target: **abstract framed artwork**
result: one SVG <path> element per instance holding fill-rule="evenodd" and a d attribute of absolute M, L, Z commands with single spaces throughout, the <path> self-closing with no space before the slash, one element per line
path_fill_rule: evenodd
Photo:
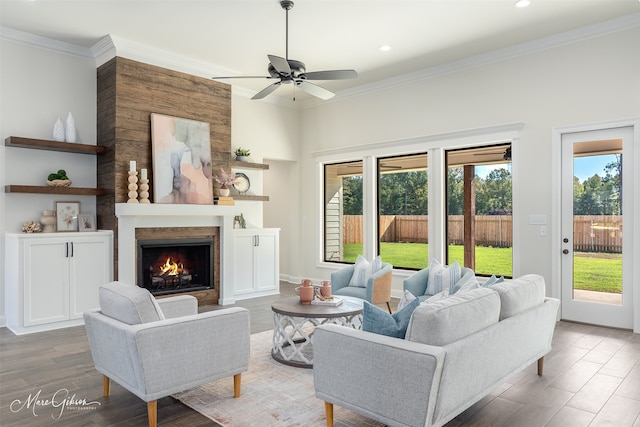
<path fill-rule="evenodd" d="M 80 202 L 56 202 L 55 207 L 57 222 L 57 232 L 63 232 L 78 231 L 78 217 L 80 209 Z"/>
<path fill-rule="evenodd" d="M 210 128 L 209 123 L 151 113 L 151 124 L 154 202 L 169 204 L 213 204 L 212 166 L 211 161 Z"/>

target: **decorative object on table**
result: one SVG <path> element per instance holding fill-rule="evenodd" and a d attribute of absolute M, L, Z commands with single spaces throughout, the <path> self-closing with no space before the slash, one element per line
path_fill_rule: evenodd
<path fill-rule="evenodd" d="M 139 203 L 144 204 L 150 204 L 149 197 L 149 191 L 148 193 L 149 187 L 148 182 L 149 182 L 147 173 L 147 169 L 143 168 L 141 171 L 141 175 L 139 187 Z"/>
<path fill-rule="evenodd" d="M 33 221 L 31 221 L 23 223 L 22 231 L 26 233 L 37 233 L 41 232 L 41 229 L 40 224 Z"/>
<path fill-rule="evenodd" d="M 235 159 L 238 161 L 244 162 L 248 162 L 248 158 L 250 155 L 250 150 L 239 147 L 239 148 L 236 149 L 234 153 L 236 157 Z"/>
<path fill-rule="evenodd" d="M 234 189 L 240 193 L 245 193 L 249 190 L 250 186 L 250 180 L 249 180 L 248 176 L 243 173 L 236 173 L 235 175 L 236 179 L 233 185 Z"/>
<path fill-rule="evenodd" d="M 211 180 L 212 176 L 212 164 L 210 134 L 210 127 L 209 123 L 202 122 L 152 113 L 151 118 L 154 197 L 154 203 L 183 204 L 212 204 L 213 185 Z"/>
<path fill-rule="evenodd" d="M 311 302 L 311 305 L 331 306 L 335 307 L 340 305 L 343 303 L 343 299 L 338 297 L 320 297 L 316 296 Z"/>
<path fill-rule="evenodd" d="M 80 210 L 80 202 L 56 202 L 55 209 L 57 220 L 56 224 L 58 232 L 71 231 L 78 231 L 78 217 Z"/>
<path fill-rule="evenodd" d="M 214 205 L 224 205 L 231 206 L 235 205 L 235 203 L 233 197 L 225 196 L 214 196 L 213 201 L 214 199 Z"/>
<path fill-rule="evenodd" d="M 299 289 L 300 302 L 305 305 L 309 305 L 314 298 L 314 288 L 310 279 L 304 279 L 301 284 L 303 285 Z"/>
<path fill-rule="evenodd" d="M 59 116 L 58 118 L 54 125 L 53 130 L 53 139 L 54 141 L 63 142 L 65 141 L 65 133 L 64 126 Z"/>
<path fill-rule="evenodd" d="M 331 297 L 331 282 L 329 281 L 322 281 L 321 283 L 320 292 L 321 296 L 326 298 Z"/>
<path fill-rule="evenodd" d="M 75 121 L 70 111 L 69 113 L 66 120 L 65 135 L 65 141 L 68 142 L 72 143 L 76 142 L 76 132 Z"/>
<path fill-rule="evenodd" d="M 54 210 L 44 210 L 41 219 L 40 217 L 40 222 L 42 226 L 42 232 L 47 233 L 56 232 L 56 218 Z"/>
<path fill-rule="evenodd" d="M 236 174 L 231 172 L 227 173 L 222 167 L 219 173 L 213 175 L 214 180 L 219 184 L 220 184 L 220 188 L 218 190 L 218 195 L 224 197 L 229 196 L 230 191 L 229 187 L 235 184 L 236 180 Z"/>
<path fill-rule="evenodd" d="M 56 172 L 49 174 L 47 179 L 47 183 L 49 186 L 62 187 L 70 186 L 72 182 L 68 177 L 66 171 L 61 169 Z"/>
<path fill-rule="evenodd" d="M 95 231 L 96 229 L 94 216 L 91 214 L 79 214 L 78 217 L 79 232 L 84 232 Z"/>

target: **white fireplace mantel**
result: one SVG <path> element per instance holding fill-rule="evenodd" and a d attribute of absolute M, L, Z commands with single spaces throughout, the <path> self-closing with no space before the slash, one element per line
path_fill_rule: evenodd
<path fill-rule="evenodd" d="M 118 280 L 129 283 L 136 283 L 136 243 L 135 232 L 136 228 L 153 227 L 187 227 L 210 226 L 220 227 L 220 277 L 219 304 L 226 305 L 235 303 L 233 287 L 233 267 L 231 255 L 233 251 L 233 218 L 241 213 L 239 208 L 235 206 L 200 205 L 162 204 L 137 204 L 121 203 L 115 205 L 115 213 L 118 220 Z"/>

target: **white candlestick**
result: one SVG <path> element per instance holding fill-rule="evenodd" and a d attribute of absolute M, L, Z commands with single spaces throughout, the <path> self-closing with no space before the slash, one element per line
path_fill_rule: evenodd
<path fill-rule="evenodd" d="M 136 161 L 132 161 L 134 160 L 130 161 L 130 171 L 136 171 Z"/>
<path fill-rule="evenodd" d="M 147 180 L 147 169 L 143 169 L 145 168 L 141 169 L 141 179 L 145 180 L 146 178 Z"/>

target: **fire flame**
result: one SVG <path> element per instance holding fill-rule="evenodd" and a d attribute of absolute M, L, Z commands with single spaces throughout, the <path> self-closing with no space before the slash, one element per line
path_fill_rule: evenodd
<path fill-rule="evenodd" d="M 180 265 L 175 262 L 171 261 L 171 258 L 167 258 L 164 264 L 160 265 L 159 268 L 161 272 L 162 276 L 163 275 L 175 276 L 179 274 L 183 266 L 180 263 Z"/>

